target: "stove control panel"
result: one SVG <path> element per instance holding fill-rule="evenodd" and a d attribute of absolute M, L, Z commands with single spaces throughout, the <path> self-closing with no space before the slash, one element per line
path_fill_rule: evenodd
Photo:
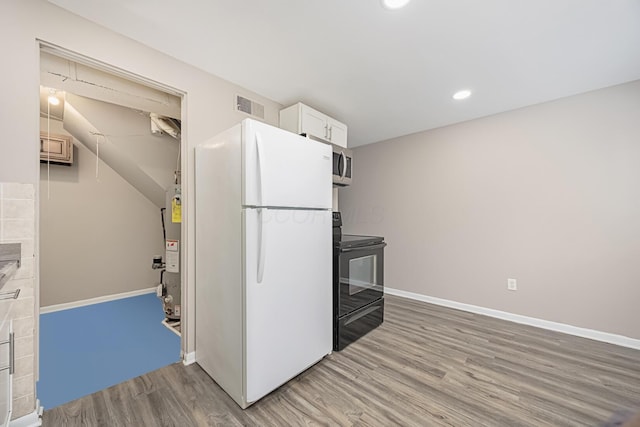
<path fill-rule="evenodd" d="M 339 212 L 332 212 L 332 223 L 333 227 L 340 227 L 342 226 L 341 213 Z"/>

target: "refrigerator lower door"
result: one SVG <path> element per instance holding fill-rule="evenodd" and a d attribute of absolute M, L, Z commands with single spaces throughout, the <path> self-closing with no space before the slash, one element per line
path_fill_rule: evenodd
<path fill-rule="evenodd" d="M 332 350 L 332 262 L 331 211 L 276 210 L 259 208 L 243 210 L 245 261 L 245 396 L 248 404 L 261 398 L 317 362 Z"/>

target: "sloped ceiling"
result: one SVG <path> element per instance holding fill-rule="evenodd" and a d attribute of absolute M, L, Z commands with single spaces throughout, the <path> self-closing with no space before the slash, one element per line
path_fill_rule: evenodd
<path fill-rule="evenodd" d="M 640 79 L 640 0 L 413 0 L 405 9 L 394 11 L 384 9 L 378 0 L 333 0 L 311 1 L 289 0 L 243 0 L 189 1 L 153 0 L 89 2 L 82 0 L 50 0 L 51 2 L 172 56 L 287 105 L 302 101 L 349 124 L 349 145 L 353 147 L 630 81 Z M 459 102 L 452 100 L 451 95 L 462 88 L 473 90 L 472 98 Z"/>
<path fill-rule="evenodd" d="M 173 182 L 179 154 L 179 142 L 166 135 L 152 135 L 149 115 L 146 113 L 72 94 L 66 94 L 63 125 L 65 130 L 89 149 L 121 176 L 143 195 L 160 208 L 165 206 L 165 191 Z"/>
<path fill-rule="evenodd" d="M 63 121 L 63 128 L 95 154 L 100 150 L 100 158 L 110 167 L 143 195 L 159 207 L 165 207 L 165 190 L 174 183 L 174 173 L 178 168 L 180 141 L 161 133 L 152 133 L 151 114 L 179 119 L 181 115 L 181 98 L 45 52 L 41 52 L 41 65 L 40 108 L 41 116 Z M 61 102 L 56 106 L 48 103 L 46 98 L 53 93 Z"/>

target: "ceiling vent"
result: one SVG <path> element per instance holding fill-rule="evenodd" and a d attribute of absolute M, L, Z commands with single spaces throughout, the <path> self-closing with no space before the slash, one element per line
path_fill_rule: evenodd
<path fill-rule="evenodd" d="M 175 139 L 180 140 L 181 130 L 181 121 L 173 118 L 164 116 L 160 116 L 154 113 L 150 113 L 151 125 L 151 130 L 152 134 L 167 134 Z"/>
<path fill-rule="evenodd" d="M 235 108 L 237 111 L 242 112 L 260 119 L 264 119 L 264 105 L 257 103 L 257 102 L 241 96 L 236 94 L 236 99 Z"/>

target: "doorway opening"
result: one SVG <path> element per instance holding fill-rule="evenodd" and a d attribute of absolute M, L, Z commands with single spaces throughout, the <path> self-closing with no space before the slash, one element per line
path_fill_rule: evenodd
<path fill-rule="evenodd" d="M 46 47 L 41 49 L 40 124 L 40 210 L 39 367 L 38 396 L 43 406 L 48 409 L 181 360 L 184 275 L 182 203 L 183 144 L 181 138 L 181 108 L 183 94 L 171 89 L 145 83 L 60 50 Z"/>

